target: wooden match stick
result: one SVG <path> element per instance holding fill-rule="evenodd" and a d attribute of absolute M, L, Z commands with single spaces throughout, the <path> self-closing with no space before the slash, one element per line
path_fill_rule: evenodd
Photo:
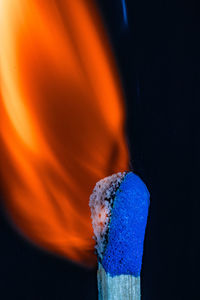
<path fill-rule="evenodd" d="M 148 213 L 149 202 L 149 193 L 147 187 L 138 176 L 131 172 L 125 173 L 118 173 L 100 180 L 96 185 L 90 197 L 90 202 L 92 221 L 94 232 L 94 237 L 96 241 L 96 249 L 98 261 L 98 270 L 97 275 L 99 300 L 140 300 L 140 274 L 142 262 L 143 246 L 146 225 Z"/>
<path fill-rule="evenodd" d="M 109 300 L 113 299 L 120 300 L 118 299 L 128 300 L 132 299 L 137 300 L 141 299 L 140 298 L 140 276 L 136 277 L 132 275 L 120 275 L 112 277 L 107 273 L 106 272 L 100 262 L 98 264 L 97 278 L 98 282 L 99 300 Z"/>

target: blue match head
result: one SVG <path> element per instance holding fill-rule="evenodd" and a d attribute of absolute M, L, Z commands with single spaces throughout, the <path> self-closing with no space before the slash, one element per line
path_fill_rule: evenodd
<path fill-rule="evenodd" d="M 125 176 L 118 189 L 115 195 L 112 211 L 111 213 L 106 247 L 101 262 L 106 272 L 112 276 L 121 275 L 127 275 L 140 276 L 142 262 L 143 246 L 149 206 L 150 202 L 150 196 L 147 187 L 139 177 L 131 172 L 128 172 Z"/>

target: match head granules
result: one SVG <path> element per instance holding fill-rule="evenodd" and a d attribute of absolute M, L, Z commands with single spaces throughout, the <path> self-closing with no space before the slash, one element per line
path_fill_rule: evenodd
<path fill-rule="evenodd" d="M 121 274 L 139 276 L 141 269 L 144 237 L 148 213 L 149 201 L 150 196 L 147 187 L 138 176 L 131 172 L 124 172 L 122 173 L 118 173 L 100 180 L 96 185 L 90 198 L 90 202 L 92 221 L 96 243 L 96 248 L 98 259 L 104 268 L 106 272 L 113 276 Z"/>

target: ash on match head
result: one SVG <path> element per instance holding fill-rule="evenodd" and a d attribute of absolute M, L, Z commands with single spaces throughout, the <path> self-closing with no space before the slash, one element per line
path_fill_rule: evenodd
<path fill-rule="evenodd" d="M 125 176 L 126 172 L 119 172 L 103 179 L 97 182 L 92 194 L 91 194 L 89 203 L 91 210 L 92 223 L 96 242 L 96 246 L 95 247 L 97 251 L 98 258 L 101 262 L 107 244 L 108 232 L 108 228 L 110 220 L 111 212 L 113 205 L 116 192 Z"/>

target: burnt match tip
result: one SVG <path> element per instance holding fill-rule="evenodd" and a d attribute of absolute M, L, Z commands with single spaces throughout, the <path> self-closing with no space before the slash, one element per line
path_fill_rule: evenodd
<path fill-rule="evenodd" d="M 138 176 L 131 172 L 124 172 L 122 173 L 118 173 L 100 180 L 96 185 L 90 198 L 90 205 L 94 232 L 96 243 L 96 248 L 99 262 L 101 263 L 107 273 L 108 273 L 112 276 L 121 275 L 134 275 L 135 277 L 140 276 L 141 266 L 142 262 L 143 246 L 146 225 L 148 213 L 150 195 L 146 186 Z"/>

